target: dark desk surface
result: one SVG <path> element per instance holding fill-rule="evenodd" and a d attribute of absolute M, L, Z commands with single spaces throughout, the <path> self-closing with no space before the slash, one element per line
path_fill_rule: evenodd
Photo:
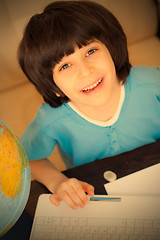
<path fill-rule="evenodd" d="M 81 166 L 67 170 L 63 172 L 66 176 L 78 178 L 79 180 L 87 182 L 91 184 L 95 187 L 95 194 L 107 194 L 104 188 L 104 184 L 108 182 L 104 179 L 103 174 L 105 171 L 110 170 L 116 173 L 118 178 L 120 178 L 127 175 L 155 164 L 160 162 L 160 140 L 156 142 L 136 149 L 132 151 L 121 154 L 113 157 L 109 157 L 101 160 L 97 160 L 91 163 Z M 41 184 L 35 181 L 31 182 L 31 189 L 30 194 L 25 210 L 33 219 L 37 202 L 39 195 L 44 193 L 48 193 L 48 190 Z"/>

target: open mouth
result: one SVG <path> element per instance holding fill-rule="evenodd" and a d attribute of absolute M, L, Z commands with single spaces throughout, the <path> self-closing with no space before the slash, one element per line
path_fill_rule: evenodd
<path fill-rule="evenodd" d="M 104 79 L 101 79 L 97 81 L 97 82 L 90 86 L 83 89 L 82 88 L 82 92 L 86 93 L 87 92 L 93 91 L 103 80 Z"/>

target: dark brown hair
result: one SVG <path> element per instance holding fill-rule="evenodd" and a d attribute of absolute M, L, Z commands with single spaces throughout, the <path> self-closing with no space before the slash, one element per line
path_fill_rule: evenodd
<path fill-rule="evenodd" d="M 95 39 L 99 40 L 106 46 L 110 53 L 115 65 L 116 71 L 119 81 L 125 82 L 130 70 L 131 65 L 129 63 L 126 37 L 117 19 L 104 7 L 94 2 L 88 1 L 57 1 L 48 5 L 41 14 L 34 15 L 29 21 L 25 29 L 23 38 L 22 39 L 18 51 L 18 57 L 19 63 L 23 71 L 31 82 L 32 82 L 43 97 L 45 102 L 50 104 L 53 107 L 57 107 L 70 100 L 64 94 L 56 85 L 53 78 L 53 68 L 64 56 L 73 53 L 76 44 L 80 48 L 88 44 L 90 40 Z M 61 97 L 57 97 L 55 93 L 59 93 Z"/>

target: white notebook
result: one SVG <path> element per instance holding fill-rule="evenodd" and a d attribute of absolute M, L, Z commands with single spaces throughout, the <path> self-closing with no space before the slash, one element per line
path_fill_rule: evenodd
<path fill-rule="evenodd" d="M 104 186 L 108 194 L 115 195 L 144 195 L 159 195 L 160 197 L 160 163 L 154 165 L 141 170 L 133 173 L 109 183 L 105 184 Z"/>
<path fill-rule="evenodd" d="M 160 196 L 127 196 L 95 195 L 98 199 L 102 197 L 108 198 L 105 200 L 90 201 L 85 207 L 74 210 L 69 207 L 62 201 L 60 207 L 57 207 L 52 204 L 49 199 L 49 194 L 42 194 L 39 198 L 36 210 L 31 233 L 30 240 L 60 239 L 77 240 L 87 239 L 98 240 L 136 240 L 140 239 L 147 240 L 160 240 Z"/>

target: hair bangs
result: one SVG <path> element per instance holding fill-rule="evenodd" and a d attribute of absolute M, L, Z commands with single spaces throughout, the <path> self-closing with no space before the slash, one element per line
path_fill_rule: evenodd
<path fill-rule="evenodd" d="M 76 14 L 76 16 L 69 16 L 64 18 L 63 15 L 54 19 L 54 25 L 52 29 L 52 36 L 53 42 L 52 40 L 51 45 L 55 47 L 54 48 L 52 52 L 54 60 L 53 61 L 54 65 L 60 62 L 64 56 L 67 56 L 73 53 L 74 53 L 76 47 L 80 48 L 87 45 L 94 39 L 100 40 L 102 35 L 103 29 L 102 25 L 98 24 L 95 20 L 95 24 L 93 24 L 93 18 L 91 22 L 91 20 L 89 16 L 86 18 L 80 16 L 82 14 L 80 14 L 78 19 Z"/>

